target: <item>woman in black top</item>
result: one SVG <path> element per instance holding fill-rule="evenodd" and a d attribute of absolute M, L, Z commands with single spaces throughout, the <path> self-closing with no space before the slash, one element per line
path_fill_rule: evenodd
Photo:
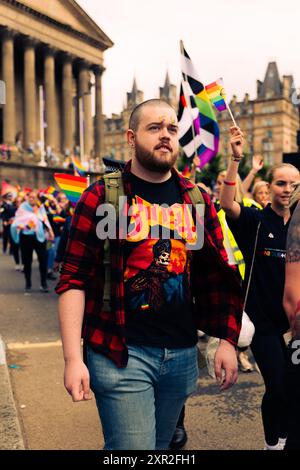
<path fill-rule="evenodd" d="M 287 164 L 279 164 L 271 169 L 269 181 L 270 188 L 271 204 L 261 211 L 257 211 L 250 208 L 243 207 L 234 201 L 235 183 L 239 162 L 242 157 L 243 135 L 239 128 L 231 127 L 231 143 L 233 154 L 224 183 L 220 203 L 226 213 L 228 225 L 232 231 L 245 259 L 246 267 L 245 286 L 247 286 L 249 277 L 256 237 L 258 233 L 253 269 L 247 301 L 245 309 L 255 326 L 255 333 L 251 346 L 254 357 L 259 367 L 264 380 L 266 389 L 262 402 L 262 415 L 265 437 L 265 450 L 283 450 L 287 431 L 287 404 L 284 389 L 284 379 L 286 367 L 286 348 L 283 336 L 289 327 L 282 303 L 285 273 L 286 242 L 287 232 L 290 217 L 289 200 L 295 182 L 299 181 L 299 172 L 294 166 Z"/>

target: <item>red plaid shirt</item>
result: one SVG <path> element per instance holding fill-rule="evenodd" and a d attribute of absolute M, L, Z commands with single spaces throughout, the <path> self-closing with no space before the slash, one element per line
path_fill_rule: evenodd
<path fill-rule="evenodd" d="M 83 193 L 73 216 L 67 249 L 65 255 L 60 279 L 55 291 L 59 294 L 71 289 L 85 290 L 85 308 L 82 335 L 84 341 L 94 349 L 110 358 L 119 367 L 126 367 L 128 359 L 128 352 L 124 335 L 125 316 L 124 305 L 124 287 L 123 278 L 124 268 L 123 249 L 125 240 L 111 240 L 111 312 L 103 311 L 104 268 L 103 263 L 103 250 L 104 242 L 97 237 L 95 228 L 100 219 L 96 216 L 96 208 L 105 201 L 104 181 L 100 180 L 93 184 Z M 223 237 L 216 211 L 208 195 L 202 191 L 205 203 L 204 226 L 204 244 L 202 249 L 192 251 L 191 274 L 191 286 L 195 304 L 195 315 L 198 329 L 205 331 L 208 335 L 226 339 L 236 346 L 240 329 L 243 306 L 240 284 L 236 274 L 227 262 L 227 256 L 223 244 Z M 172 172 L 179 184 L 184 203 L 191 204 L 188 191 L 194 185 L 173 168 Z M 123 173 L 124 192 L 128 198 L 131 194 L 131 187 L 128 177 L 131 166 L 129 161 Z M 192 214 L 195 218 L 195 209 Z"/>

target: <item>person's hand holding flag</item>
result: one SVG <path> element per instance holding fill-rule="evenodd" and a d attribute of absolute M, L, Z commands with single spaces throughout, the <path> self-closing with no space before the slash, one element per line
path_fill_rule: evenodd
<path fill-rule="evenodd" d="M 230 126 L 230 132 L 231 136 L 230 143 L 231 146 L 233 159 L 236 161 L 240 161 L 241 160 L 243 156 L 243 152 L 244 136 L 240 128 L 236 126 L 232 126 L 231 128 Z"/>

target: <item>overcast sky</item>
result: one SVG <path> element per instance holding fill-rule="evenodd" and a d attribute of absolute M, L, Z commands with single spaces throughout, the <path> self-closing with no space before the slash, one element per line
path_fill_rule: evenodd
<path fill-rule="evenodd" d="M 183 40 L 187 51 L 194 62 L 200 77 L 205 84 L 209 83 L 222 76 L 229 99 L 235 93 L 240 100 L 247 91 L 252 99 L 256 97 L 256 79 L 263 80 L 268 62 L 276 59 L 280 75 L 293 74 L 296 86 L 300 87 L 300 5 L 297 0 L 215 0 L 209 1 L 190 0 L 78 0 L 78 2 L 115 44 L 104 53 L 106 71 L 103 78 L 103 112 L 108 115 L 112 113 L 120 113 L 126 98 L 126 92 L 131 90 L 134 74 L 139 88 L 144 91 L 145 100 L 158 96 L 158 87 L 163 85 L 167 68 L 172 82 L 178 86 L 180 82 L 180 70 L 179 39 Z"/>

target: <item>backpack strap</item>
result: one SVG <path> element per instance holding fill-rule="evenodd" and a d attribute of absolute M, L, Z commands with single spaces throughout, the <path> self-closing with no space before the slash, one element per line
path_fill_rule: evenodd
<path fill-rule="evenodd" d="M 198 204 L 205 204 L 205 202 L 202 193 L 200 189 L 197 185 L 194 185 L 193 188 L 188 190 L 188 193 L 190 198 L 193 205 L 194 206 L 196 206 Z"/>
<path fill-rule="evenodd" d="M 119 198 L 125 194 L 122 177 L 122 171 L 116 171 L 116 172 L 104 174 L 103 178 L 105 185 L 105 202 L 112 204 L 115 208 L 116 213 L 118 218 L 119 210 Z"/>
<path fill-rule="evenodd" d="M 105 186 L 105 203 L 109 203 L 113 205 L 115 209 L 117 218 L 118 220 L 119 212 L 119 198 L 125 194 L 121 171 L 116 171 L 116 172 L 104 174 L 103 178 Z M 107 312 L 111 311 L 111 265 L 110 246 L 109 239 L 106 239 L 104 243 L 104 257 L 103 261 L 105 272 L 105 279 L 103 295 L 103 310 Z"/>

